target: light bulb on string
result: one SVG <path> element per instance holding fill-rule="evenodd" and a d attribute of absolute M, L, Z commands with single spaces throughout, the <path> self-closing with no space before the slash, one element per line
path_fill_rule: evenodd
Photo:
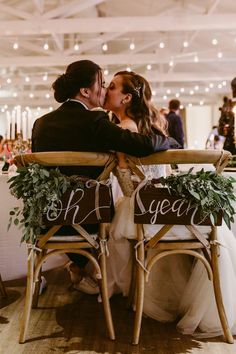
<path fill-rule="evenodd" d="M 74 49 L 75 51 L 79 51 L 79 47 L 80 48 L 78 43 L 75 43 L 74 45 Z"/>
<path fill-rule="evenodd" d="M 135 49 L 135 45 L 134 42 L 131 42 L 129 48 L 131 49 L 129 50 L 134 50 Z"/>
<path fill-rule="evenodd" d="M 16 50 L 19 48 L 19 45 L 16 41 L 13 45 L 13 49 Z"/>
<path fill-rule="evenodd" d="M 102 50 L 105 51 L 109 50 L 108 49 L 108 47 L 107 43 L 104 43 L 102 46 Z"/>
<path fill-rule="evenodd" d="M 49 46 L 47 42 L 46 42 L 43 47 L 45 49 L 43 50 L 48 50 L 49 48 Z"/>

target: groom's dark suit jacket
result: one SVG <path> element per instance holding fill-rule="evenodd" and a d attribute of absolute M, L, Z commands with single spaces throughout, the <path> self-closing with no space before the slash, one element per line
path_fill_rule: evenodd
<path fill-rule="evenodd" d="M 155 134 L 151 137 L 138 134 L 120 128 L 109 121 L 108 116 L 104 111 L 94 111 L 86 110 L 84 106 L 78 102 L 72 101 L 67 101 L 54 111 L 47 114 L 36 120 L 33 128 L 32 137 L 32 152 L 53 151 L 99 151 L 103 152 L 111 150 L 122 152 L 139 157 L 148 155 L 157 151 L 165 150 L 176 147 L 176 142 L 169 138 L 165 138 L 164 136 Z M 101 171 L 98 167 L 70 167 L 63 173 L 72 174 L 78 174 L 96 178 Z"/>

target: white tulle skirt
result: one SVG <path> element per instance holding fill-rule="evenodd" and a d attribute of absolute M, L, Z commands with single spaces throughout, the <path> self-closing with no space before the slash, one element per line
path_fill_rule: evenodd
<path fill-rule="evenodd" d="M 148 316 L 162 322 L 172 321 L 179 319 L 177 326 L 179 331 L 186 334 L 196 334 L 202 337 L 218 336 L 222 332 L 215 301 L 212 282 L 208 280 L 207 274 L 205 268 L 199 260 L 196 261 L 191 257 L 187 255 L 173 255 L 161 259 L 154 266 L 150 274 L 149 279 L 145 286 L 144 313 Z M 110 238 L 108 242 L 110 255 L 108 258 L 108 287 L 110 297 L 116 293 L 121 293 L 126 297 L 128 294 L 131 276 L 132 258 L 131 254 L 132 250 L 131 242 L 127 239 L 135 239 L 135 226 L 133 222 L 133 208 L 131 199 L 127 197 L 123 197 L 117 206 L 116 213 L 110 228 Z M 218 230 L 218 239 L 221 244 L 219 262 L 221 286 L 224 304 L 230 328 L 233 334 L 236 334 L 236 303 L 235 299 L 236 289 L 236 240 L 232 232 L 231 232 L 224 223 Z M 188 230 L 183 226 L 174 226 L 168 236 L 174 238 L 185 235 L 188 238 Z M 159 225 L 155 225 L 146 227 L 146 235 L 149 237 L 156 232 Z M 148 257 L 152 254 L 155 250 L 148 251 Z"/>

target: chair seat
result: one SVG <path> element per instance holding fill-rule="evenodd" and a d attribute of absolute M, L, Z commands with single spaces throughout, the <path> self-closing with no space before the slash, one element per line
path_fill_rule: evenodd
<path fill-rule="evenodd" d="M 188 240 L 196 240 L 196 238 L 185 226 L 181 225 L 174 225 L 161 239 L 161 241 L 169 241 Z M 145 238 L 146 240 L 150 240 L 156 233 L 160 231 L 160 229 L 165 225 L 154 225 L 144 224 Z M 202 235 L 204 237 L 207 239 L 209 238 L 209 234 L 211 231 L 211 227 L 209 226 L 198 226 L 197 229 Z"/>
<path fill-rule="evenodd" d="M 63 243 L 69 242 L 73 242 L 84 241 L 84 237 L 83 237 L 80 235 L 74 235 L 60 236 L 54 235 L 56 236 L 52 236 L 47 242 L 47 243 L 54 242 L 65 242 Z M 95 240 L 98 238 L 97 234 L 90 234 L 91 237 Z"/>

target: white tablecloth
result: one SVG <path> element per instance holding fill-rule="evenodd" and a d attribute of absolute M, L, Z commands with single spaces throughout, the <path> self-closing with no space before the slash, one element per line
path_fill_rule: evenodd
<path fill-rule="evenodd" d="M 20 205 L 20 201 L 19 201 L 10 194 L 9 189 L 9 184 L 7 183 L 8 175 L 0 175 L 0 198 L 1 202 L 0 213 L 0 272 L 3 280 L 9 280 L 18 278 L 26 276 L 27 262 L 27 249 L 24 243 L 20 244 L 21 236 L 21 231 L 14 225 L 7 231 L 9 220 L 9 212 L 12 208 Z M 64 255 L 57 255 L 50 258 L 45 264 L 43 269 L 45 270 L 64 264 L 69 259 Z"/>

